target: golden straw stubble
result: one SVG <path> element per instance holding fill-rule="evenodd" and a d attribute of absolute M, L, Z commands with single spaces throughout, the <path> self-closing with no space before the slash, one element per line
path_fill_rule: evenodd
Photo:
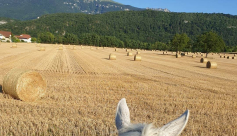
<path fill-rule="evenodd" d="M 11 69 L 5 76 L 3 82 L 3 92 L 12 96 L 13 98 L 21 100 L 30 102 L 35 101 L 40 98 L 45 94 L 46 90 L 46 83 L 39 73 L 31 70 L 21 69 Z"/>

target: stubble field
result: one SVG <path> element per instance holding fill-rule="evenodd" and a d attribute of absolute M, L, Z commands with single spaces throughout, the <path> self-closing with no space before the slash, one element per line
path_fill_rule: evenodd
<path fill-rule="evenodd" d="M 13 68 L 20 68 L 31 69 L 40 73 L 47 82 L 47 92 L 43 98 L 35 102 L 25 102 L 11 98 L 8 94 L 0 93 L 0 135 L 31 135 L 29 136 L 40 135 L 44 136 L 51 135 L 89 135 L 99 135 L 104 136 L 117 135 L 117 132 L 114 121 L 117 104 L 121 98 L 126 98 L 130 111 L 132 123 L 153 123 L 157 126 L 161 126 L 178 117 L 188 108 L 190 111 L 190 118 L 182 136 L 205 136 L 210 135 L 217 136 L 237 136 L 237 122 L 237 59 L 232 59 L 220 58 L 218 54 L 209 55 L 209 60 L 217 62 L 219 68 L 215 69 L 207 69 L 205 64 L 200 63 L 200 55 L 196 58 L 192 58 L 190 54 L 184 57 L 176 59 L 174 54 L 163 55 L 163 52 L 153 51 L 141 51 L 142 61 L 133 61 L 133 56 L 126 56 L 126 49 L 119 49 L 115 52 L 113 48 L 91 48 L 88 46 L 76 46 L 76 50 L 72 50 L 71 46 L 64 45 L 62 50 L 58 50 L 58 45 L 50 45 L 45 43 L 46 51 L 38 51 L 39 47 L 34 44 L 18 44 L 16 48 L 10 48 L 12 44 L 8 43 L 1 43 L 0 48 L 0 85 L 2 85 L 4 75 Z M 113 53 L 117 56 L 117 60 L 108 60 L 109 53 Z M 132 50 L 134 55 L 136 50 Z"/>

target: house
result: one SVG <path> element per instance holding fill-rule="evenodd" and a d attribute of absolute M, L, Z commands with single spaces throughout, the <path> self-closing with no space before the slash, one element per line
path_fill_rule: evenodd
<path fill-rule="evenodd" d="M 22 41 L 30 43 L 31 41 L 31 36 L 26 34 L 22 34 L 19 36 L 14 36 L 17 38 Z"/>
<path fill-rule="evenodd" d="M 12 33 L 7 31 L 0 31 L 0 41 L 7 42 L 7 41 L 11 41 L 11 37 Z"/>

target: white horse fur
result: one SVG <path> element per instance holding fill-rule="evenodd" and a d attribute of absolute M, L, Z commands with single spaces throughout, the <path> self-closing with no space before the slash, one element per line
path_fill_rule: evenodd
<path fill-rule="evenodd" d="M 117 108 L 115 121 L 117 129 L 118 129 L 118 135 L 121 136 L 177 136 L 182 132 L 186 125 L 188 121 L 189 115 L 189 109 L 178 118 L 161 127 L 162 128 L 154 128 L 153 124 L 131 124 L 130 121 L 130 114 L 129 109 L 127 105 L 125 97 L 119 101 Z"/>

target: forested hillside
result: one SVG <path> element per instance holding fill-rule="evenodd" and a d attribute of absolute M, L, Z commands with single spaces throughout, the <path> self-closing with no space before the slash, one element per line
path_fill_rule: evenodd
<path fill-rule="evenodd" d="M 0 0 L 0 17 L 5 17 L 12 18 L 20 20 L 26 20 L 35 19 L 40 16 L 47 14 L 58 13 L 78 13 L 95 14 L 99 14 L 112 11 L 117 11 L 138 10 L 142 10 L 142 9 L 130 6 L 131 5 L 125 5 L 118 3 L 117 3 L 112 0 L 19 0 Z"/>
<path fill-rule="evenodd" d="M 29 21 L 14 22 L 2 25 L 0 25 L 0 30 L 11 30 L 15 34 L 27 33 L 37 38 L 39 34 L 45 32 L 49 32 L 56 36 L 63 36 L 68 33 L 76 35 L 78 37 L 89 33 L 92 34 L 96 34 L 102 36 L 114 36 L 122 41 L 131 40 L 142 42 L 150 43 L 161 42 L 166 44 L 170 42 L 173 37 L 176 33 L 186 33 L 192 40 L 192 42 L 195 41 L 196 37 L 204 32 L 213 31 L 220 35 L 224 40 L 226 45 L 231 46 L 237 45 L 237 16 L 228 15 L 222 14 L 213 14 L 191 13 L 170 13 L 148 10 L 143 11 L 129 11 L 111 12 L 103 14 L 90 15 L 86 14 L 78 13 L 63 13 L 46 15 L 42 16 L 38 19 L 33 20 Z"/>

